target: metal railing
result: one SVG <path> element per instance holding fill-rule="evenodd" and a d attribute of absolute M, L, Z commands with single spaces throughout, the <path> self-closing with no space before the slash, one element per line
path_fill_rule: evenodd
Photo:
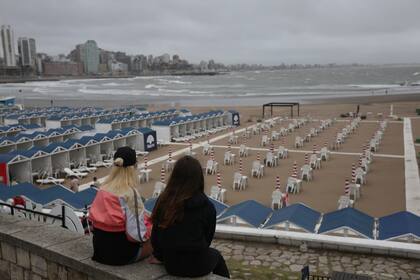
<path fill-rule="evenodd" d="M 66 227 L 65 218 L 65 214 L 66 210 L 64 205 L 62 205 L 61 210 L 61 215 L 57 216 L 46 213 L 41 212 L 30 209 L 28 209 L 25 207 L 21 206 L 17 206 L 1 202 L 0 201 L 0 206 L 5 206 L 10 208 L 10 214 L 14 216 L 16 211 L 20 213 L 24 212 L 28 212 L 29 213 L 38 215 L 46 218 L 50 218 L 58 220 L 62 221 L 61 222 L 61 226 L 64 228 L 68 228 Z"/>

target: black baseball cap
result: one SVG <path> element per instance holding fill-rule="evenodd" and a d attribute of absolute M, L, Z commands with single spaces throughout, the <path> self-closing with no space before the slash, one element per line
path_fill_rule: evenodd
<path fill-rule="evenodd" d="M 122 158 L 123 160 L 123 167 L 126 167 L 135 165 L 137 163 L 136 152 L 131 148 L 127 146 L 123 147 L 118 148 L 114 155 L 114 160 L 116 160 L 118 158 Z"/>

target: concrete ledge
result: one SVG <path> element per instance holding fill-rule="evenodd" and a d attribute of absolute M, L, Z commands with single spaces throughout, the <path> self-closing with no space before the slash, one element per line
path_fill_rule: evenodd
<path fill-rule="evenodd" d="M 391 241 L 376 240 L 359 238 L 334 236 L 299 232 L 273 230 L 269 229 L 261 229 L 224 225 L 216 225 L 216 237 L 226 239 L 246 241 L 253 241 L 267 243 L 279 244 L 291 246 L 299 246 L 305 244 L 310 248 L 325 249 L 364 254 L 367 253 L 398 257 L 402 257 L 420 259 L 420 244 L 407 243 Z"/>
<path fill-rule="evenodd" d="M 0 214 L 0 240 L 2 247 L 9 248 L 18 248 L 32 255 L 38 256 L 49 265 L 65 267 L 69 271 L 73 271 L 81 277 L 75 279 L 104 279 L 108 280 L 139 279 L 183 279 L 168 275 L 163 266 L 149 264 L 145 261 L 130 265 L 122 266 L 110 266 L 97 263 L 91 260 L 93 253 L 92 242 L 89 236 L 80 235 L 60 227 L 27 220 L 4 214 Z M 214 280 L 225 279 L 214 275 L 211 275 L 195 279 L 210 279 Z"/>

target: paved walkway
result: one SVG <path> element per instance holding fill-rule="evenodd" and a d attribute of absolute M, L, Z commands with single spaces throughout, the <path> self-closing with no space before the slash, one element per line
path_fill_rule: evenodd
<path fill-rule="evenodd" d="M 264 267 L 266 271 L 274 271 L 270 279 L 297 279 L 302 266 L 309 265 L 311 273 L 319 275 L 328 275 L 333 271 L 343 271 L 353 273 L 370 275 L 375 279 L 398 279 L 400 276 L 403 279 L 420 279 L 420 261 L 400 258 L 394 258 L 370 255 L 346 253 L 342 252 L 310 249 L 271 244 L 235 241 L 219 239 L 213 241 L 212 246 L 221 251 L 227 262 L 234 269 L 231 272 L 234 279 L 258 279 L 251 272 L 252 268 Z"/>
<path fill-rule="evenodd" d="M 416 151 L 414 145 L 411 122 L 410 118 L 404 118 L 404 142 L 405 164 L 405 183 L 406 205 L 406 210 L 418 215 L 420 215 L 420 187 L 419 170 L 416 155 Z"/>

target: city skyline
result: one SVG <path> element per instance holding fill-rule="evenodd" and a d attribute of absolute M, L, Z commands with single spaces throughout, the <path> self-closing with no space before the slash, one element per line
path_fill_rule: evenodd
<path fill-rule="evenodd" d="M 178 54 L 195 63 L 212 58 L 223 63 L 261 63 L 267 65 L 273 65 L 283 63 L 368 63 L 402 63 L 419 62 L 418 53 L 420 46 L 420 21 L 416 12 L 420 7 L 420 2 L 408 0 L 400 1 L 301 1 L 233 1 L 227 2 L 215 1 L 204 3 L 184 0 L 175 2 L 163 3 L 159 1 L 151 3 L 140 1 L 128 1 L 116 3 L 109 1 L 94 2 L 74 1 L 57 4 L 51 1 L 15 3 L 5 2 L 0 13 L 3 23 L 13 26 L 16 37 L 20 36 L 36 38 L 39 51 L 55 55 L 62 53 L 67 54 L 79 42 L 94 40 L 104 49 L 125 52 L 131 55 L 142 54 L 158 55 L 163 53 Z"/>

